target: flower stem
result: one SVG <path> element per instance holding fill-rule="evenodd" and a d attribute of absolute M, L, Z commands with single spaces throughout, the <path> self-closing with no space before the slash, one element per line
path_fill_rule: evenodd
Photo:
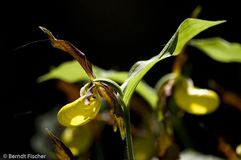
<path fill-rule="evenodd" d="M 126 143 L 128 158 L 128 160 L 134 160 L 133 144 L 132 141 L 131 129 L 130 120 L 130 114 L 128 108 L 126 106 L 122 107 L 126 109 L 124 109 L 124 115 L 126 128 L 125 132 L 126 130 Z"/>

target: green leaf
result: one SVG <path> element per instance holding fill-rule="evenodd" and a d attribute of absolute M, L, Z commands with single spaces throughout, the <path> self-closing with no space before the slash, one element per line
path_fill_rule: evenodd
<path fill-rule="evenodd" d="M 158 100 L 158 97 L 154 89 L 148 85 L 145 81 L 140 81 L 140 82 L 137 87 L 135 91 L 145 100 L 148 102 L 153 109 L 156 109 Z"/>
<path fill-rule="evenodd" d="M 158 92 L 161 87 L 168 81 L 177 77 L 177 74 L 173 73 L 169 73 L 163 76 L 163 77 L 159 79 L 155 86 L 155 90 Z"/>
<path fill-rule="evenodd" d="M 226 22 L 227 21 L 208 21 L 199 19 L 195 19 L 189 18 L 182 23 L 178 29 L 178 40 L 176 48 L 173 54 L 174 55 L 176 55 L 180 53 L 183 47 L 188 41 L 201 32 L 213 26 Z"/>
<path fill-rule="evenodd" d="M 199 49 L 213 59 L 217 61 L 226 63 L 233 62 L 241 62 L 241 44 L 237 43 L 231 43 L 219 37 L 214 37 L 216 38 L 198 39 L 196 39 L 191 41 L 190 45 Z"/>
<path fill-rule="evenodd" d="M 206 29 L 211 27 L 222 23 L 226 21 L 209 21 L 189 18 L 184 21 L 179 27 L 175 33 L 160 53 L 157 55 L 148 60 L 144 61 L 140 61 L 134 64 L 130 70 L 129 73 L 128 77 L 124 83 L 121 87 L 124 92 L 124 97 L 123 99 L 127 106 L 128 106 L 131 97 L 135 89 L 140 81 L 149 70 L 158 62 L 164 59 L 173 55 L 178 55 L 182 50 L 182 49 L 187 42 L 196 35 Z"/>
<path fill-rule="evenodd" d="M 49 135 L 53 141 L 54 147 L 55 147 L 56 155 L 58 160 L 74 160 L 74 157 L 72 153 L 62 142 L 63 141 L 61 141 L 47 129 L 46 129 Z"/>
<path fill-rule="evenodd" d="M 89 78 L 83 68 L 79 66 L 79 63 L 75 60 L 71 61 L 68 61 L 61 64 L 57 67 L 52 67 L 52 68 L 49 73 L 43 75 L 38 78 L 37 80 L 39 83 L 42 82 L 52 79 L 59 79 L 65 81 L 69 83 L 74 83 L 85 80 L 88 80 Z M 124 83 L 128 75 L 128 72 L 122 71 L 109 70 L 105 70 L 96 66 L 92 65 L 94 74 L 95 73 L 96 77 L 107 78 L 112 80 L 120 84 Z M 141 81 L 136 89 L 136 92 L 148 102 L 153 108 L 157 106 L 156 105 L 158 98 L 153 88 L 151 88 L 148 84 L 143 81 Z"/>
<path fill-rule="evenodd" d="M 39 77 L 37 80 L 39 83 L 47 80 L 54 79 L 58 79 L 63 80 L 67 82 L 72 83 L 78 82 L 80 81 L 89 79 L 88 75 L 86 73 L 83 68 L 79 66 L 79 64 L 75 59 L 74 61 L 70 61 L 62 63 L 62 64 L 57 67 L 52 68 L 50 72 Z"/>

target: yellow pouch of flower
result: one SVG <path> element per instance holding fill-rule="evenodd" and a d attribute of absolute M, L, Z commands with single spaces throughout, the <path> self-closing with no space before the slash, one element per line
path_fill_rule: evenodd
<path fill-rule="evenodd" d="M 184 77 L 178 77 L 173 93 L 174 98 L 176 103 L 180 108 L 189 113 L 199 115 L 203 115 L 211 113 L 215 111 L 218 107 L 220 103 L 219 97 L 216 92 L 213 91 L 208 89 L 202 89 L 194 86 L 192 80 Z"/>

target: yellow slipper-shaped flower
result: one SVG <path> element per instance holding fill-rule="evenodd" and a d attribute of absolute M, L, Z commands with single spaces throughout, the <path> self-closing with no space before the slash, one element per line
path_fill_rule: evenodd
<path fill-rule="evenodd" d="M 93 89 L 93 96 L 91 96 L 89 97 L 89 101 L 86 105 L 86 101 L 87 95 L 86 97 L 85 91 L 83 94 L 83 89 L 84 91 L 86 86 L 82 88 L 82 90 L 81 97 L 76 100 L 73 102 L 68 104 L 61 108 L 59 112 L 58 113 L 57 118 L 59 122 L 61 125 L 69 127 L 74 126 L 79 126 L 83 125 L 87 123 L 95 117 L 98 113 L 100 109 L 101 103 L 101 101 L 98 93 L 96 89 Z"/>
<path fill-rule="evenodd" d="M 211 113 L 215 111 L 218 107 L 220 102 L 219 97 L 216 92 L 213 91 L 208 89 L 204 89 L 198 88 L 194 86 L 192 80 L 184 77 L 179 77 L 176 84 L 173 95 L 176 103 L 180 108 L 189 113 L 193 114 L 202 115 Z"/>

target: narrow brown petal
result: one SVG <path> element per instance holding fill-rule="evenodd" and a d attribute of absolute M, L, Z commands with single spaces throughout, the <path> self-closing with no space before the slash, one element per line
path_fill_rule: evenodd
<path fill-rule="evenodd" d="M 114 131 L 115 133 L 117 130 L 117 126 L 118 126 L 122 139 L 126 138 L 125 137 L 124 123 L 123 112 L 123 111 L 120 104 L 119 105 L 118 99 L 113 88 L 103 83 L 97 83 L 100 87 L 98 88 L 98 92 L 102 98 L 106 99 L 109 103 L 111 108 L 110 111 L 110 115 L 113 117 L 114 121 L 113 125 Z M 105 89 L 101 89 L 102 86 Z"/>
<path fill-rule="evenodd" d="M 40 28 L 48 37 L 51 42 L 51 43 L 53 47 L 64 51 L 68 53 L 74 57 L 80 64 L 86 72 L 91 79 L 93 80 L 95 77 L 95 76 L 92 70 L 92 66 L 90 62 L 87 59 L 84 53 L 79 50 L 73 45 L 69 42 L 64 40 L 60 40 L 56 39 L 50 31 L 43 27 L 40 27 Z"/>
<path fill-rule="evenodd" d="M 47 129 L 46 129 L 49 135 L 53 141 L 53 143 L 55 147 L 56 155 L 58 160 L 74 160 L 74 157 L 72 153 L 62 142 L 63 141 L 61 141 Z"/>

